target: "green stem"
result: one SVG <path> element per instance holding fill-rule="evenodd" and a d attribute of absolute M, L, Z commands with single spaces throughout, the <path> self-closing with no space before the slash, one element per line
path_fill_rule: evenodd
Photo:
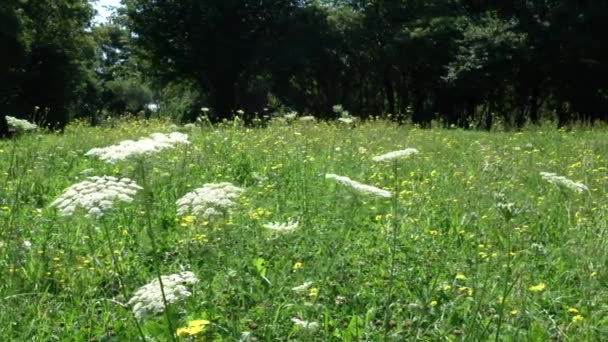
<path fill-rule="evenodd" d="M 152 221 L 151 214 L 152 206 L 151 206 L 153 199 L 152 194 L 149 190 L 145 174 L 144 159 L 139 159 L 139 170 L 144 194 L 144 198 L 147 234 L 149 236 L 153 251 L 153 256 L 156 262 L 158 250 L 158 245 L 152 229 Z M 172 321 L 170 315 L 161 274 L 159 268 L 155 267 L 156 274 L 158 279 L 166 315 L 170 335 L 173 342 L 177 342 L 174 332 Z"/>

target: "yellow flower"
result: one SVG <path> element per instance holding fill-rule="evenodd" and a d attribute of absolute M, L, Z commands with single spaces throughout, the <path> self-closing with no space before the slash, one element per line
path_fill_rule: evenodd
<path fill-rule="evenodd" d="M 311 288 L 309 294 L 310 297 L 314 298 L 318 297 L 319 293 L 319 289 L 317 288 Z"/>
<path fill-rule="evenodd" d="M 514 316 L 518 314 L 519 312 L 519 310 L 513 309 L 515 310 L 512 310 L 511 309 L 510 314 Z"/>
<path fill-rule="evenodd" d="M 190 337 L 195 336 L 201 333 L 205 330 L 206 326 L 210 324 L 210 322 L 206 320 L 195 320 L 189 322 L 187 327 L 178 328 L 176 332 L 179 337 Z"/>
<path fill-rule="evenodd" d="M 434 300 L 430 302 L 430 306 L 433 307 L 437 306 L 438 304 L 438 302 Z"/>
<path fill-rule="evenodd" d="M 573 323 L 582 322 L 585 318 L 581 315 L 577 315 L 573 317 L 572 320 Z"/>
<path fill-rule="evenodd" d="M 579 312 L 579 310 L 573 307 L 569 307 L 567 311 L 570 313 L 578 314 Z"/>
<path fill-rule="evenodd" d="M 532 292 L 540 292 L 546 289 L 546 284 L 542 282 L 538 284 L 530 287 L 527 289 Z"/>
<path fill-rule="evenodd" d="M 305 265 L 301 262 L 296 262 L 293 266 L 293 270 L 294 272 L 303 268 L 304 266 Z"/>
<path fill-rule="evenodd" d="M 457 274 L 455 278 L 458 280 L 464 280 L 469 279 L 463 274 Z"/>

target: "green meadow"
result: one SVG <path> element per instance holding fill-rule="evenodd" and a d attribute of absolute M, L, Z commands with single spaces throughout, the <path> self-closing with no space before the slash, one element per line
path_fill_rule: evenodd
<path fill-rule="evenodd" d="M 608 339 L 608 141 L 606 128 L 577 128 L 572 130 L 538 127 L 518 132 L 486 132 L 455 129 L 420 129 L 380 120 L 361 123 L 272 122 L 267 127 L 247 128 L 235 122 L 217 126 L 175 127 L 166 122 L 127 120 L 108 126 L 92 128 L 82 124 L 69 124 L 64 134 L 30 133 L 0 143 L 0 341 L 465 341 L 599 341 Z M 50 204 L 69 187 L 92 176 L 128 177 L 142 187 L 131 202 L 118 202 L 101 217 L 91 218 L 81 209 L 66 217 Z M 187 286 L 189 295 L 156 314 L 136 318 L 128 299 L 141 287 L 164 275 L 191 271 L 199 281 Z M 194 215 L 178 215 L 176 201 L 203 184 L 229 182 L 243 189 L 231 209 L 213 221 Z M 190 142 L 152 154 L 110 163 L 85 155 L 90 149 L 175 130 L 188 134 Z M 335 174 L 394 193 L 391 198 L 377 197 L 325 178 L 325 174 Z M 588 190 L 578 192 L 543 179 L 539 172 L 551 172 L 587 186 Z M 373 162 L 373 157 L 404 148 L 417 148 L 419 153 L 384 163 Z M 264 226 L 272 222 L 298 223 L 293 231 L 274 231 Z M 197 330 L 192 324 L 203 319 L 204 325 Z"/>

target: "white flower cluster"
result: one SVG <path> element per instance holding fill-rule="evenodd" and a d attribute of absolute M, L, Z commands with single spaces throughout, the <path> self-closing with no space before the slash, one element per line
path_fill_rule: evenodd
<path fill-rule="evenodd" d="M 319 323 L 315 322 L 311 322 L 303 320 L 301 320 L 297 318 L 292 318 L 292 322 L 297 326 L 303 329 L 307 330 L 311 332 L 317 331 L 320 327 Z"/>
<path fill-rule="evenodd" d="M 29 122 L 30 121 L 20 119 L 10 116 L 5 116 L 8 125 L 16 130 L 21 132 L 26 131 L 34 130 L 38 128 L 38 126 Z"/>
<path fill-rule="evenodd" d="M 180 273 L 171 275 L 161 276 L 163 287 L 161 292 L 160 280 L 156 279 L 149 283 L 138 289 L 128 303 L 131 306 L 136 318 L 140 319 L 146 316 L 164 312 L 165 308 L 162 292 L 164 292 L 167 304 L 172 304 L 180 301 L 192 295 L 186 285 L 192 285 L 198 282 L 198 278 L 191 272 L 185 271 Z"/>
<path fill-rule="evenodd" d="M 393 196 L 392 192 L 368 185 L 364 184 L 354 181 L 349 178 L 344 176 L 340 176 L 333 174 L 326 174 L 325 177 L 327 179 L 334 179 L 337 183 L 345 185 L 350 187 L 360 192 L 386 198 L 390 198 Z"/>
<path fill-rule="evenodd" d="M 293 231 L 299 227 L 299 222 L 289 220 L 291 221 L 279 223 L 280 222 L 270 222 L 264 225 L 264 227 L 270 230 L 284 233 Z"/>
<path fill-rule="evenodd" d="M 202 217 L 203 219 L 210 220 L 221 216 L 229 209 L 236 205 L 235 201 L 244 190 L 228 182 L 216 183 L 205 184 L 200 188 L 186 194 L 176 202 L 178 215 L 187 215 L 189 214 Z"/>
<path fill-rule="evenodd" d="M 300 294 L 307 292 L 310 287 L 311 287 L 313 283 L 312 281 L 308 281 L 304 283 L 303 284 L 292 288 L 292 292 L 293 291 Z"/>
<path fill-rule="evenodd" d="M 401 158 L 407 157 L 411 155 L 419 153 L 418 149 L 412 148 L 407 148 L 407 149 L 390 152 L 376 157 L 372 158 L 373 161 L 378 162 L 387 162 Z"/>
<path fill-rule="evenodd" d="M 178 144 L 189 144 L 188 137 L 189 135 L 177 132 L 167 134 L 161 133 L 154 133 L 148 138 L 144 138 L 136 141 L 130 140 L 123 141 L 118 144 L 102 148 L 93 148 L 85 154 L 88 156 L 95 156 L 102 160 L 112 163 L 126 159 L 130 157 L 155 153 L 167 148 L 171 148 Z"/>
<path fill-rule="evenodd" d="M 303 116 L 299 118 L 299 121 L 302 122 L 316 122 L 316 118 L 313 116 Z"/>
<path fill-rule="evenodd" d="M 589 191 L 588 187 L 581 183 L 575 182 L 565 177 L 558 175 L 554 173 L 544 172 L 540 172 L 541 177 L 551 183 L 559 186 L 563 186 L 568 188 L 579 193 L 581 193 L 585 191 Z"/>
<path fill-rule="evenodd" d="M 142 188 L 136 184 L 133 180 L 126 178 L 119 179 L 111 176 L 93 177 L 88 178 L 84 181 L 70 186 L 63 194 L 50 204 L 50 206 L 58 208 L 65 217 L 73 214 L 75 210 L 79 207 L 87 211 L 87 216 L 94 218 L 102 216 L 104 212 L 110 209 L 113 205 L 115 201 L 131 202 L 135 194 Z"/>

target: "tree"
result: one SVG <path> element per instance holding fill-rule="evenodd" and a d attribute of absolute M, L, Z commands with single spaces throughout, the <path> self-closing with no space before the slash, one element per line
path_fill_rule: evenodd
<path fill-rule="evenodd" d="M 289 18 L 298 7 L 301 1 L 293 0 L 262 1 L 256 0 L 198 0 L 164 1 L 126 0 L 127 11 L 136 42 L 145 49 L 148 57 L 164 78 L 169 80 L 190 79 L 210 94 L 216 113 L 222 118 L 230 117 L 236 108 L 239 101 L 238 86 L 249 82 L 253 74 L 259 75 L 267 67 L 267 63 L 281 39 L 281 33 Z"/>
<path fill-rule="evenodd" d="M 0 138 L 8 136 L 8 125 L 6 121 L 5 116 L 11 108 L 11 104 L 15 101 L 15 97 L 19 96 L 18 79 L 18 72 L 17 68 L 24 63 L 25 54 L 25 50 L 20 38 L 21 27 L 19 19 L 16 12 L 16 1 L 10 0 L 0 2 L 0 48 L 4 51 L 11 52 L 0 54 Z"/>

